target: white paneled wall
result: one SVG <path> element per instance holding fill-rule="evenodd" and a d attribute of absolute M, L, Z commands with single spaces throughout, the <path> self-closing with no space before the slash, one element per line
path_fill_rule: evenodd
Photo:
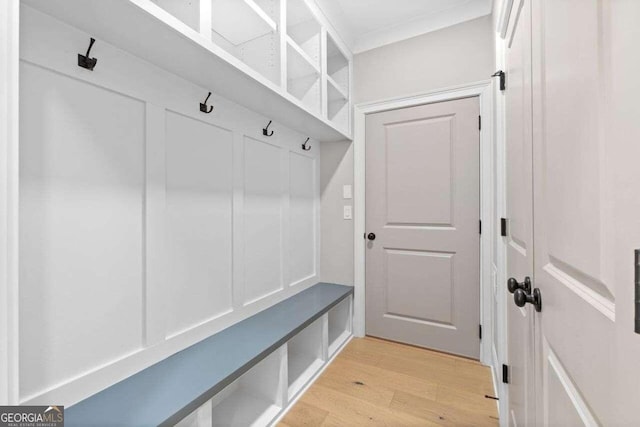
<path fill-rule="evenodd" d="M 30 395 L 137 350 L 142 346 L 143 256 L 143 234 L 145 105 L 143 101 L 25 62 L 21 65 L 20 228 L 20 354 L 21 394 Z M 100 106 L 101 115 L 87 106 L 87 99 Z"/>
<path fill-rule="evenodd" d="M 245 262 L 253 267 L 245 270 L 245 277 L 243 303 L 247 304 L 279 291 L 283 288 L 283 252 L 283 208 L 282 197 L 284 189 L 282 176 L 284 172 L 281 151 L 278 146 L 251 138 L 245 137 L 244 142 L 244 234 Z"/>
<path fill-rule="evenodd" d="M 20 331 L 15 339 L 19 344 L 19 403 L 51 403 L 72 404 L 220 330 L 316 283 L 319 269 L 319 146 L 313 139 L 311 152 L 300 149 L 305 136 L 273 123 L 274 136 L 261 135 L 269 119 L 214 95 L 209 100 L 215 111 L 205 115 L 198 110 L 209 89 L 195 86 L 98 40 L 91 53 L 99 60 L 93 72 L 77 67 L 76 54 L 85 51 L 90 36 L 23 5 L 22 10 L 20 101 Z"/>
<path fill-rule="evenodd" d="M 306 279 L 316 275 L 316 253 L 317 247 L 316 236 L 313 232 L 316 228 L 317 215 L 316 210 L 316 189 L 314 179 L 316 175 L 315 164 L 315 159 L 301 154 L 292 153 L 289 158 L 289 198 L 290 226 L 289 249 L 288 256 L 289 260 L 290 284 L 302 283 Z"/>
<path fill-rule="evenodd" d="M 167 264 L 169 284 L 166 289 L 172 303 L 167 306 L 167 330 L 169 334 L 176 334 L 232 310 L 232 245 L 233 175 L 233 132 L 203 121 L 169 111 L 166 114 L 165 134 L 166 158 L 166 222 Z"/>

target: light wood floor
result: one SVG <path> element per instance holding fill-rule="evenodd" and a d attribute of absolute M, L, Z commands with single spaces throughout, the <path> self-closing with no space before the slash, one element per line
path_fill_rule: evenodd
<path fill-rule="evenodd" d="M 279 424 L 280 427 L 317 426 L 366 426 L 498 426 L 496 401 L 484 395 L 494 396 L 490 369 L 474 361 L 445 354 L 368 337 L 353 339 L 301 398 Z"/>

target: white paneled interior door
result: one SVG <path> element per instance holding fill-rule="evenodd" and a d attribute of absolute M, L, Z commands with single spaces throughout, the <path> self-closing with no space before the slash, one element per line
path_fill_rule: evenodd
<path fill-rule="evenodd" d="M 628 268 L 633 264 L 633 251 L 615 247 L 614 228 L 619 214 L 612 208 L 612 197 L 620 190 L 613 185 L 616 167 L 608 153 L 623 147 L 612 146 L 607 135 L 608 48 L 607 44 L 608 12 L 600 1 L 559 1 L 541 0 L 533 3 L 534 148 L 535 285 L 542 291 L 543 310 L 536 317 L 537 348 L 538 410 L 540 425 L 620 425 L 615 407 L 615 378 L 613 372 L 616 348 L 615 328 L 617 303 L 614 270 L 616 257 L 626 258 Z"/>
<path fill-rule="evenodd" d="M 640 313 L 637 283 L 640 273 L 633 251 L 640 248 L 640 204 L 637 197 L 640 179 L 638 135 L 637 75 L 640 69 L 640 56 L 631 54 L 640 34 L 636 22 L 640 9 L 638 2 L 515 0 L 508 25 L 506 113 L 507 204 L 509 220 L 508 273 L 521 281 L 526 274 L 540 293 L 541 312 L 533 311 L 534 293 L 527 298 L 518 290 L 521 308 L 509 303 L 510 412 L 508 422 L 512 425 L 578 426 L 639 425 L 638 398 L 640 336 L 635 331 Z M 533 224 L 527 219 L 532 211 Z"/>
<path fill-rule="evenodd" d="M 367 116 L 366 123 L 366 283 L 366 334 L 479 359 L 480 348 L 478 329 L 480 317 L 480 235 L 477 230 L 480 213 L 480 142 L 478 125 L 479 101 L 477 96 L 375 113 Z"/>

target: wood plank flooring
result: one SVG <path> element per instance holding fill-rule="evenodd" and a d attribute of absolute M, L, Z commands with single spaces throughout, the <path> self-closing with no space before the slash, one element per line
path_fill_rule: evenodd
<path fill-rule="evenodd" d="M 367 337 L 353 339 L 301 398 L 279 424 L 280 427 L 387 426 L 498 426 L 497 402 L 484 395 L 495 396 L 489 368 L 471 360 L 374 338 Z"/>

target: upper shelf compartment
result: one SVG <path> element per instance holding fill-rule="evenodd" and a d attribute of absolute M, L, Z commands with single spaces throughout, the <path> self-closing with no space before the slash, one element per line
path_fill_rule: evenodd
<path fill-rule="evenodd" d="M 274 0 L 212 0 L 211 37 L 216 44 L 224 49 L 275 84 L 280 84 L 280 54 L 276 20 L 278 16 L 278 2 Z"/>
<path fill-rule="evenodd" d="M 308 84 L 306 74 L 303 79 L 292 83 L 290 92 L 287 88 L 287 82 L 294 79 L 286 75 L 291 67 L 295 74 L 298 64 L 290 64 L 286 57 L 288 49 L 305 53 L 304 60 L 312 65 L 313 70 L 324 70 L 319 62 L 323 56 L 319 52 L 319 35 L 322 28 L 306 5 L 305 0 L 289 0 L 290 8 L 280 11 L 281 0 L 25 0 L 21 2 L 77 28 L 96 40 L 96 44 L 107 43 L 124 50 L 163 69 L 282 124 L 319 141 L 337 141 L 351 138 L 350 131 L 334 123 L 317 106 L 323 95 L 317 90 L 321 85 L 315 81 Z M 303 27 L 295 24 L 309 22 L 314 30 L 305 37 Z M 281 23 L 281 16 L 285 18 L 288 12 L 293 17 L 289 25 Z M 81 51 L 87 47 L 69 45 L 69 49 Z M 318 78 L 325 78 L 322 71 Z M 74 55 L 70 60 L 77 61 Z"/>
<path fill-rule="evenodd" d="M 315 67 L 319 69 L 321 55 L 320 54 L 320 44 L 321 26 L 309 9 L 304 0 L 287 0 L 287 13 L 286 17 L 287 29 L 287 34 L 289 38 L 289 43 L 297 46 L 297 50 L 302 52 Z"/>
<path fill-rule="evenodd" d="M 241 45 L 252 40 L 275 32 L 277 27 L 274 19 L 276 14 L 276 1 L 262 1 L 262 3 L 268 8 L 264 11 L 257 3 L 252 0 L 212 0 L 212 29 L 231 43 L 236 46 Z"/>
<path fill-rule="evenodd" d="M 329 34 L 327 37 L 327 74 L 331 81 L 337 87 L 335 88 L 345 94 L 349 94 L 349 61 L 347 58 L 338 47 L 336 43 Z"/>

